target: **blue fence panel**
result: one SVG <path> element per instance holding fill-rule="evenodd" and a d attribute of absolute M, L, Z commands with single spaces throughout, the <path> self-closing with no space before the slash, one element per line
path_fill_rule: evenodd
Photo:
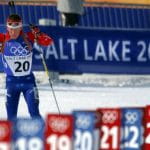
<path fill-rule="evenodd" d="M 124 8 L 104 7 L 93 7 L 86 6 L 88 7 L 84 7 L 84 14 L 80 17 L 80 21 L 79 26 L 83 27 L 87 27 L 108 28 L 120 28 L 131 29 L 135 28 L 140 29 L 149 29 L 150 27 L 150 10 L 145 8 L 146 9 L 138 8 L 139 9 L 131 8 Z M 38 24 L 40 18 L 44 18 L 51 19 L 56 21 L 56 25 L 60 25 L 59 13 L 56 6 L 37 6 L 21 5 L 17 5 L 16 8 L 16 12 L 22 16 L 23 18 L 24 24 L 29 24 L 27 23 L 31 22 L 35 24 Z M 4 24 L 6 19 L 10 13 L 10 10 L 8 6 L 4 5 L 0 5 L 0 14 L 1 12 L 0 24 Z"/>
<path fill-rule="evenodd" d="M 28 6 L 22 6 L 22 11 L 23 21 L 27 24 L 29 24 L 30 17 L 29 16 L 30 12 L 28 10 Z"/>
<path fill-rule="evenodd" d="M 31 24 L 32 23 L 38 22 L 38 18 L 36 16 L 36 12 L 35 7 L 33 8 L 32 6 L 28 6 L 28 9 L 30 13 L 29 15 L 31 16 L 29 18 L 31 19 L 29 20 Z"/>
<path fill-rule="evenodd" d="M 110 6 L 109 11 L 110 20 L 112 28 L 116 28 L 116 17 L 114 12 L 114 8 L 111 8 Z"/>
<path fill-rule="evenodd" d="M 4 14 L 3 18 L 4 16 L 4 21 L 6 21 L 6 20 L 10 13 L 10 9 L 9 6 L 5 6 L 3 10 L 4 10 Z M 5 24 L 5 22 L 1 22 L 3 23 L 1 24 Z"/>
<path fill-rule="evenodd" d="M 117 28 L 122 28 L 123 27 L 122 22 L 123 19 L 122 14 L 121 8 L 117 8 L 119 9 L 114 9 L 114 11 L 116 18 L 116 22 Z M 125 22 L 126 22 L 125 18 L 124 21 Z"/>
<path fill-rule="evenodd" d="M 0 22 L 4 22 L 4 16 L 3 18 L 4 14 L 3 8 L 0 4 L 0 10 L 2 10 L 1 13 Z"/>
<path fill-rule="evenodd" d="M 80 19 L 80 21 L 79 25 L 82 26 L 82 25 L 85 26 L 89 26 L 89 22 L 90 22 L 89 18 L 88 7 L 85 7 L 84 9 L 84 13 Z M 87 18 L 87 16 L 88 16 L 88 17 Z"/>
<path fill-rule="evenodd" d="M 22 7 L 17 5 L 16 7 L 15 5 L 16 11 L 17 12 L 15 13 L 20 14 L 21 17 L 23 17 L 22 14 L 23 14 Z"/>
<path fill-rule="evenodd" d="M 146 23 L 144 24 L 148 26 L 145 28 L 150 28 L 150 9 L 145 9 L 147 10 L 143 10 L 143 14 L 142 17 L 143 17 L 145 21 L 144 22 Z"/>

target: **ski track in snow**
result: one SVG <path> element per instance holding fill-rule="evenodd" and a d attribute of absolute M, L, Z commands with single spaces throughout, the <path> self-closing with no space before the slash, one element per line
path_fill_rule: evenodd
<path fill-rule="evenodd" d="M 113 76 L 109 79 L 110 81 L 108 82 L 108 78 L 97 78 L 100 76 L 93 75 L 92 79 L 85 76 L 81 79 L 81 75 L 79 76 L 68 76 L 64 79 L 69 79 L 70 83 L 54 82 L 53 86 L 58 103 L 61 113 L 70 113 L 74 110 L 95 110 L 100 107 L 143 107 L 146 105 L 150 104 L 150 81 L 149 77 L 133 78 L 132 81 L 129 77 L 125 77 L 121 83 L 120 80 L 122 77 L 118 78 L 118 77 L 114 78 Z M 49 113 L 58 113 L 58 112 L 51 88 L 48 83 L 44 81 L 44 80 L 48 80 L 42 77 L 43 81 L 42 79 L 38 84 L 39 93 L 40 99 L 40 103 L 39 108 L 43 118 Z M 0 119 L 6 119 L 5 100 L 5 94 L 6 92 L 4 84 L 0 84 Z M 29 117 L 29 115 L 25 101 L 23 95 L 21 94 L 18 110 L 18 117 Z"/>

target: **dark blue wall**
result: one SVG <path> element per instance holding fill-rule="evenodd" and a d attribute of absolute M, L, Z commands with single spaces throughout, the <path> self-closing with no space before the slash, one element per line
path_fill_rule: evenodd
<path fill-rule="evenodd" d="M 81 16 L 80 21 L 80 26 L 93 27 L 115 28 L 125 28 L 129 29 L 136 28 L 149 29 L 150 27 L 150 10 L 148 9 L 141 8 L 137 9 L 131 8 L 124 8 L 104 7 L 84 7 L 85 13 Z M 56 25 L 59 25 L 59 13 L 57 10 L 56 6 L 33 6 L 17 5 L 16 8 L 16 12 L 21 15 L 25 24 L 31 23 L 38 24 L 38 19 L 41 18 L 47 18 L 51 19 L 56 20 Z M 10 13 L 9 7 L 5 5 L 0 5 L 0 13 L 1 15 L 0 20 L 0 24 L 4 24 L 7 17 Z"/>

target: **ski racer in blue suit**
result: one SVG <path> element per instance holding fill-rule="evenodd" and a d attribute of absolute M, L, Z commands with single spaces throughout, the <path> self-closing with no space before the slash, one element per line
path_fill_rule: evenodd
<path fill-rule="evenodd" d="M 7 116 L 8 120 L 12 120 L 17 118 L 17 114 L 19 101 L 20 94 L 23 93 L 26 102 L 28 107 L 28 111 L 29 111 L 31 117 L 41 117 L 39 110 L 39 97 L 34 75 L 32 72 L 32 61 L 33 49 L 32 51 L 33 43 L 35 42 L 40 45 L 45 46 L 52 44 L 53 40 L 47 35 L 44 33 L 40 32 L 39 28 L 32 28 L 31 32 L 23 32 L 23 29 L 22 20 L 20 16 L 15 14 L 13 14 L 8 17 L 7 22 L 7 33 L 3 34 L 4 33 L 0 33 L 0 51 L 2 55 L 2 59 L 4 68 L 4 72 L 6 73 L 6 81 L 7 97 L 6 104 Z"/>

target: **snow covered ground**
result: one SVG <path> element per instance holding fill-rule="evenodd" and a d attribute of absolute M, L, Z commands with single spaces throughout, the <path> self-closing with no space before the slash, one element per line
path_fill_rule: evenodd
<path fill-rule="evenodd" d="M 94 110 L 99 107 L 119 107 L 132 106 L 130 107 L 139 106 L 144 106 L 150 104 L 150 76 L 142 76 L 110 75 L 106 75 L 85 74 L 81 75 L 60 75 L 60 81 L 54 81 L 53 86 L 58 103 L 61 113 L 70 113 L 74 110 L 83 109 Z M 47 113 L 56 113 L 58 112 L 51 88 L 48 83 L 48 79 L 45 74 L 41 73 L 36 73 L 36 77 L 38 85 L 39 92 L 40 98 L 40 111 L 43 117 L 45 117 Z M 4 81 L 5 77 L 2 73 L 0 76 L 0 119 L 6 119 L 5 100 L 5 86 Z M 29 116 L 26 104 L 22 95 L 21 96 L 18 111 L 18 117 L 24 117 Z M 59 82 L 63 80 L 64 81 L 69 80 L 69 83 Z"/>

